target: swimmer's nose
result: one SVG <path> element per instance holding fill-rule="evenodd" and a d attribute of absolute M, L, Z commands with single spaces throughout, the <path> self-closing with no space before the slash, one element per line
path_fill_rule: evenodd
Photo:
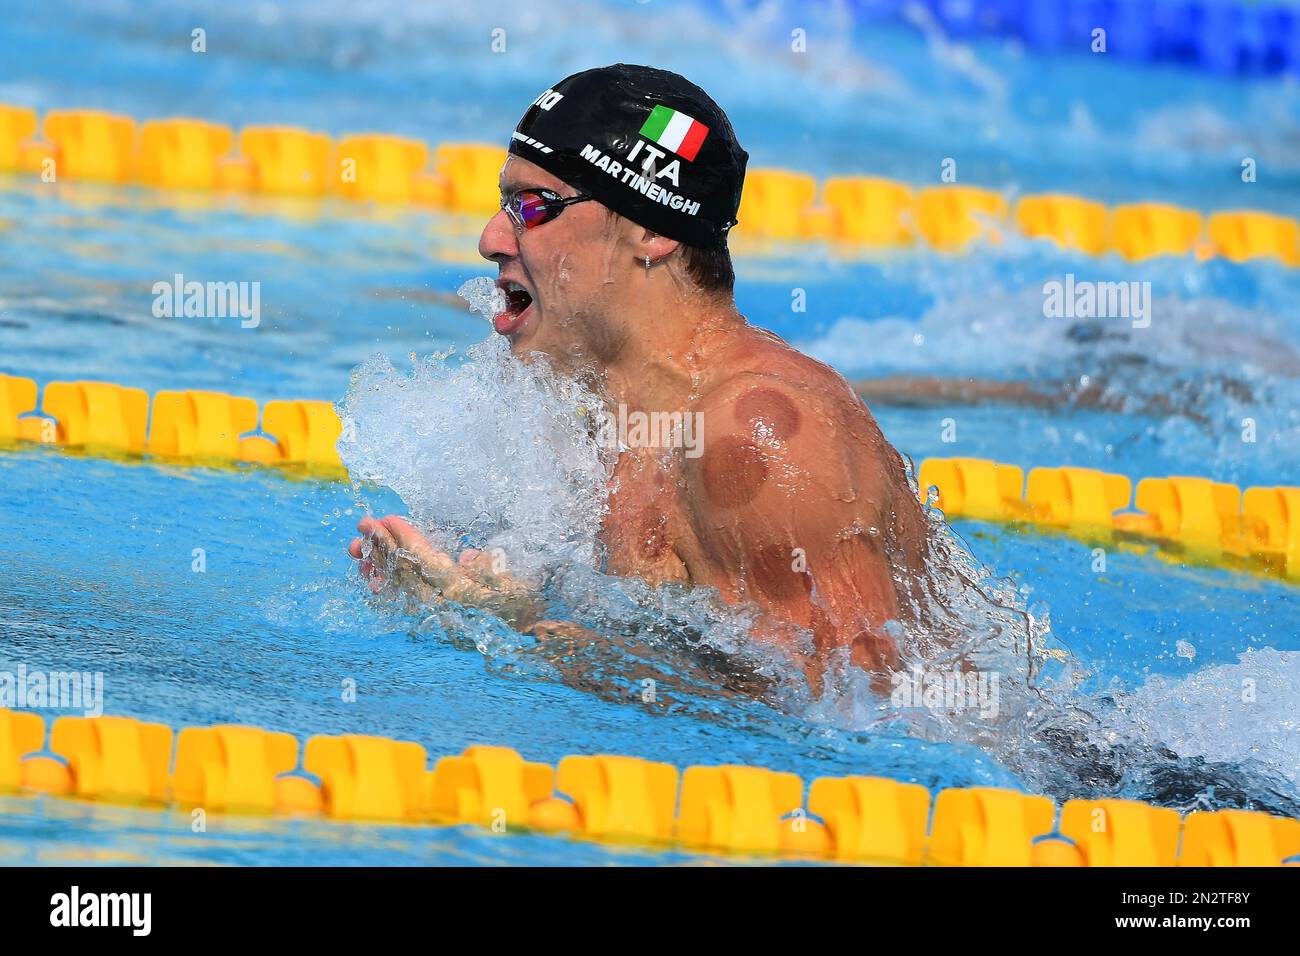
<path fill-rule="evenodd" d="M 486 224 L 480 237 L 478 248 L 480 255 L 487 260 L 496 261 L 515 257 L 518 253 L 518 237 L 512 222 L 504 210 L 500 210 Z"/>

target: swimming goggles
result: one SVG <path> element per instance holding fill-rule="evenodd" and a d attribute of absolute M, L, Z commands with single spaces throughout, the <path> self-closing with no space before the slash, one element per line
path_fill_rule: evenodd
<path fill-rule="evenodd" d="M 502 195 L 501 207 L 519 229 L 530 230 L 558 217 L 565 207 L 580 202 L 595 198 L 590 195 L 580 194 L 567 199 L 546 188 L 521 188 Z"/>

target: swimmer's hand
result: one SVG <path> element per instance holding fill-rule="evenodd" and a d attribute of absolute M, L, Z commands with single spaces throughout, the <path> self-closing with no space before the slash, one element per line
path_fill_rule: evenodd
<path fill-rule="evenodd" d="M 517 630 L 527 632 L 538 623 L 544 608 L 524 584 L 496 570 L 490 553 L 468 549 L 454 559 L 448 553 L 438 550 L 403 517 L 389 516 L 382 519 L 367 517 L 358 524 L 358 531 L 364 536 L 353 539 L 348 548 L 349 555 L 359 561 L 361 573 L 374 593 L 389 591 L 403 594 L 425 606 L 445 600 L 486 610 L 505 621 Z"/>

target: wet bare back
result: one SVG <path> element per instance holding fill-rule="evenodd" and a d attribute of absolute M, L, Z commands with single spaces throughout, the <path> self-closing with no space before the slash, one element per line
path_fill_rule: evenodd
<path fill-rule="evenodd" d="M 831 648 L 850 647 L 853 661 L 876 672 L 897 664 L 897 649 L 881 628 L 887 620 L 905 618 L 908 602 L 895 581 L 914 582 L 922 576 L 926 555 L 926 524 L 919 504 L 908 487 L 900 455 L 886 442 L 866 406 L 839 373 L 789 347 L 777 337 L 742 324 L 714 337 L 703 334 L 699 352 L 686 357 L 693 381 L 690 411 L 702 413 L 702 454 L 688 458 L 681 449 L 632 448 L 617 463 L 604 534 L 611 573 L 640 576 L 655 584 L 673 581 L 715 587 L 728 602 L 750 601 L 768 613 L 753 637 L 781 643 L 793 651 L 791 625 L 812 632 L 818 659 Z"/>

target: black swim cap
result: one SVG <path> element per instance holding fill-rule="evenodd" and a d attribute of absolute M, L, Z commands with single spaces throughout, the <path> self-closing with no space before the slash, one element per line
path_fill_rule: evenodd
<path fill-rule="evenodd" d="M 736 221 L 748 155 L 740 146 L 725 112 L 701 89 L 676 73 L 643 66 L 619 64 L 575 73 L 541 94 L 525 113 L 512 136 L 508 151 L 532 162 L 629 219 L 657 233 L 692 246 L 718 248 Z"/>

